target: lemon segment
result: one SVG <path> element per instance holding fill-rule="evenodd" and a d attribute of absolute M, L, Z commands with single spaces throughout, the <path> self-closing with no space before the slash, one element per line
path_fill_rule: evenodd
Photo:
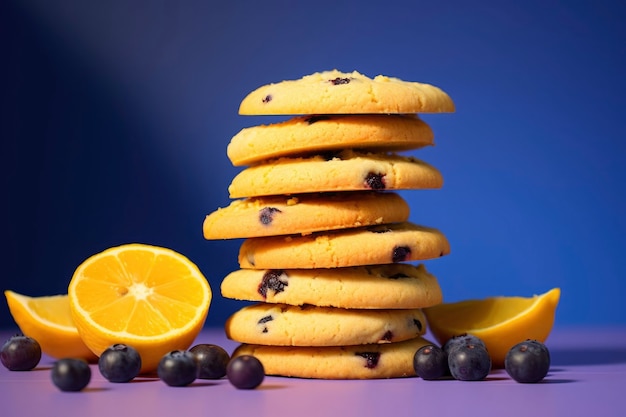
<path fill-rule="evenodd" d="M 16 293 L 10 290 L 3 291 L 11 314 L 22 333 L 35 339 L 40 345 L 43 353 L 57 359 L 67 357 L 82 358 L 92 362 L 98 359 L 89 348 L 85 345 L 80 336 L 71 316 L 69 301 L 67 294 L 37 297 L 32 297 Z"/>
<path fill-rule="evenodd" d="M 545 342 L 551 331 L 554 323 L 556 310 L 560 297 L 560 288 L 553 288 L 548 292 L 530 297 L 510 297 L 504 296 L 445 303 L 424 309 L 430 331 L 442 346 L 451 337 L 466 333 L 475 335 L 484 341 L 491 357 L 494 367 L 503 367 L 505 358 L 509 349 L 516 344 L 527 339 L 532 339 Z"/>

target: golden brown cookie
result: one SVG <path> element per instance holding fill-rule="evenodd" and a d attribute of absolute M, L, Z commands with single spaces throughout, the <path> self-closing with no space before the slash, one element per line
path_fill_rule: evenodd
<path fill-rule="evenodd" d="M 324 115 L 308 116 L 295 117 L 283 122 L 244 128 L 232 138 L 227 148 L 227 155 L 234 166 L 249 165 L 284 156 L 299 156 L 342 149 L 353 149 L 385 151 L 395 151 L 415 149 L 433 144 L 433 132 L 429 126 L 415 115 Z"/>
<path fill-rule="evenodd" d="M 311 74 L 295 80 L 287 80 L 262 86 L 248 94 L 240 104 L 239 113 L 243 115 L 285 115 L 308 114 L 354 114 L 375 113 L 391 114 L 453 112 L 455 108 L 452 99 L 439 88 L 429 84 L 406 81 L 397 78 L 381 75 L 371 78 L 355 71 L 349 73 L 334 70 Z"/>
<path fill-rule="evenodd" d="M 235 200 L 228 207 L 218 209 L 206 216 L 203 226 L 203 234 L 206 239 L 224 239 L 258 237 L 291 234 L 307 234 L 318 231 L 348 228 L 406 221 L 409 215 L 409 205 L 399 194 L 382 192 L 353 192 L 355 193 L 305 194 L 294 196 L 272 196 Z"/>
<path fill-rule="evenodd" d="M 243 344 L 236 348 L 232 356 L 251 355 L 256 357 L 262 362 L 266 374 L 280 376 L 306 378 L 329 379 L 368 379 L 395 378 L 416 376 L 413 364 L 413 357 L 419 348 L 432 342 L 420 337 L 405 341 L 393 343 L 337 347 L 294 347 L 255 345 Z"/>
<path fill-rule="evenodd" d="M 303 158 L 280 158 L 246 168 L 234 177 L 228 189 L 231 198 L 255 197 L 257 196 L 327 192 L 377 190 L 430 189 L 440 188 L 443 184 L 442 174 L 434 167 L 413 157 L 382 153 L 363 153 L 346 150 L 332 155 L 319 155 Z"/>
<path fill-rule="evenodd" d="M 226 335 L 232 340 L 243 343 L 282 346 L 338 346 L 398 342 L 417 337 L 425 333 L 426 327 L 424 315 L 420 309 L 349 309 L 306 305 L 298 306 L 283 304 L 258 303 L 241 308 L 229 317 L 225 325 Z"/>
<path fill-rule="evenodd" d="M 245 240 L 241 246 L 238 259 L 241 268 L 270 269 L 329 268 L 392 263 L 430 259 L 446 255 L 450 252 L 450 246 L 445 236 L 436 229 L 406 222 L 400 223 L 316 233 L 304 236 L 283 236 L 252 238 Z"/>
<path fill-rule="evenodd" d="M 310 304 L 320 306 L 336 307 L 352 309 L 409 309 L 430 307 L 442 303 L 442 293 L 437 278 L 428 272 L 423 264 L 398 263 L 390 264 L 339 268 L 303 269 L 239 269 L 228 274 L 221 282 L 221 293 L 223 297 L 240 300 L 297 305 Z"/>

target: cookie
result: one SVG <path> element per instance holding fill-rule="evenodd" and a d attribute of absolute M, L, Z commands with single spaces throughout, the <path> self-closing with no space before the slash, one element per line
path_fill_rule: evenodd
<path fill-rule="evenodd" d="M 315 192 L 329 192 L 375 190 L 432 189 L 443 187 L 443 179 L 441 173 L 434 167 L 413 157 L 382 153 L 363 153 L 346 150 L 335 154 L 326 156 L 319 155 L 303 158 L 281 158 L 246 168 L 234 177 L 228 189 L 231 198 L 253 197 L 269 195 L 296 194 Z"/>
<path fill-rule="evenodd" d="M 235 350 L 232 356 L 251 355 L 256 357 L 262 362 L 267 375 L 291 377 L 325 379 L 368 379 L 395 378 L 417 376 L 413 367 L 413 358 L 417 350 L 423 346 L 432 343 L 422 337 L 418 337 L 402 342 L 339 347 L 294 347 L 241 344 Z"/>
<path fill-rule="evenodd" d="M 309 304 L 321 306 L 355 309 L 389 309 L 393 308 L 404 309 L 425 308 L 439 304 L 443 301 L 442 292 L 436 277 L 428 272 L 423 264 L 415 265 L 407 263 L 392 264 L 325 269 L 287 269 L 283 270 L 269 269 L 240 269 L 230 273 L 221 281 L 221 293 L 223 297 L 238 300 L 297 305 Z"/>
<path fill-rule="evenodd" d="M 433 144 L 433 133 L 429 125 L 414 115 L 319 115 L 295 117 L 283 122 L 244 128 L 232 138 L 227 148 L 227 155 L 234 166 L 249 165 L 265 160 L 292 155 L 305 155 L 317 152 L 341 149 L 360 149 L 384 151 L 397 151 L 415 149 Z"/>
<path fill-rule="evenodd" d="M 429 84 L 405 81 L 397 78 L 381 75 L 371 78 L 357 72 L 346 73 L 336 70 L 311 74 L 295 80 L 287 80 L 262 86 L 248 94 L 240 103 L 239 114 L 246 115 L 285 115 L 308 114 L 349 114 L 380 113 L 389 114 L 453 112 L 455 108 L 452 99 L 439 88 Z"/>
<path fill-rule="evenodd" d="M 307 234 L 317 231 L 348 228 L 406 221 L 409 216 L 409 205 L 399 194 L 383 192 L 356 192 L 344 194 L 305 194 L 297 196 L 271 196 L 234 200 L 228 207 L 218 209 L 206 216 L 203 225 L 203 234 L 206 239 L 224 239 L 258 237 L 291 234 Z"/>
<path fill-rule="evenodd" d="M 244 307 L 230 316 L 225 325 L 226 336 L 233 340 L 243 343 L 279 346 L 338 346 L 398 342 L 417 337 L 425 333 L 426 327 L 424 315 L 420 309 L 367 309 L 363 310 L 313 306 L 309 305 L 296 306 L 284 304 L 260 303 Z"/>
<path fill-rule="evenodd" d="M 436 229 L 404 222 L 400 223 L 315 233 L 304 236 L 277 236 L 246 239 L 240 247 L 238 259 L 241 268 L 270 269 L 329 268 L 392 263 L 430 259 L 448 254 L 450 250 L 448 241 L 444 235 Z"/>

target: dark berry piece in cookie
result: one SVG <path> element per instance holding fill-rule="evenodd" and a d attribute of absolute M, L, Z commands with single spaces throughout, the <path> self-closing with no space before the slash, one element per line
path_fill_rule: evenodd
<path fill-rule="evenodd" d="M 381 339 L 383 341 L 390 342 L 393 338 L 393 331 L 392 333 L 389 329 L 388 331 L 386 331 Z"/>
<path fill-rule="evenodd" d="M 364 182 L 367 187 L 374 190 L 384 190 L 386 187 L 384 179 L 385 174 L 370 172 L 366 176 Z"/>
<path fill-rule="evenodd" d="M 401 262 L 407 260 L 411 253 L 411 249 L 409 247 L 403 246 L 398 246 L 393 249 L 392 254 L 392 260 L 394 263 Z"/>
<path fill-rule="evenodd" d="M 262 325 L 275 319 L 273 317 L 272 315 L 267 315 L 258 320 L 257 324 Z M 268 331 L 268 330 L 267 326 L 263 326 L 262 334 L 263 333 L 267 333 Z"/>
<path fill-rule="evenodd" d="M 263 225 L 267 225 L 271 224 L 273 220 L 276 213 L 281 213 L 281 210 L 278 209 L 273 207 L 265 207 L 259 211 L 259 220 Z"/>
<path fill-rule="evenodd" d="M 359 356 L 365 359 L 366 361 L 365 367 L 366 367 L 370 369 L 376 368 L 378 364 L 380 357 L 380 352 L 356 352 L 355 355 Z"/>
<path fill-rule="evenodd" d="M 351 79 L 349 78 L 344 78 L 338 77 L 329 81 L 334 85 L 339 85 L 346 84 L 350 83 Z"/>
<path fill-rule="evenodd" d="M 423 327 L 423 325 L 420 320 L 416 319 L 413 319 L 413 324 L 417 327 L 419 331 L 422 331 Z"/>
<path fill-rule="evenodd" d="M 260 284 L 258 288 L 258 292 L 266 299 L 268 290 L 272 290 L 274 294 L 279 293 L 284 291 L 286 286 L 288 286 L 288 276 L 281 270 L 268 270 L 264 275 Z"/>

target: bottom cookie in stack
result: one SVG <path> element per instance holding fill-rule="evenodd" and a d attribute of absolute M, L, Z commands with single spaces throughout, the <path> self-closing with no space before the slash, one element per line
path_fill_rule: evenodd
<path fill-rule="evenodd" d="M 422 338 L 427 327 L 421 308 L 439 304 L 443 298 L 436 277 L 427 272 L 423 265 L 399 264 L 378 265 L 325 269 L 261 270 L 244 269 L 233 272 L 222 281 L 221 290 L 223 297 L 260 302 L 243 308 L 233 314 L 226 323 L 225 329 L 228 337 L 241 343 L 232 355 L 253 354 L 263 363 L 267 374 L 292 377 L 334 379 L 370 379 L 414 376 L 413 357 L 418 348 L 430 342 Z"/>

